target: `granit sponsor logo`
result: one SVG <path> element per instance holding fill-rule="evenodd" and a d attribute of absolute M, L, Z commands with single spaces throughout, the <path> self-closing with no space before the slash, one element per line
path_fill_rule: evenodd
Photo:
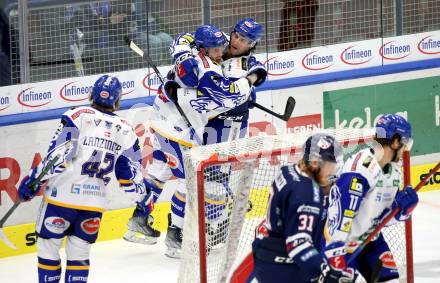
<path fill-rule="evenodd" d="M 424 54 L 430 55 L 439 54 L 440 52 L 440 40 L 432 39 L 432 34 L 421 39 L 418 44 L 417 47 L 420 52 Z"/>
<path fill-rule="evenodd" d="M 341 61 L 345 64 L 352 65 L 359 65 L 364 64 L 372 60 L 373 59 L 372 50 L 370 49 L 364 49 L 360 48 L 355 45 L 353 45 L 348 47 L 341 53 L 340 57 Z"/>
<path fill-rule="evenodd" d="M 74 102 L 80 101 L 87 100 L 89 94 L 92 89 L 92 86 L 90 86 L 78 85 L 77 82 L 71 82 L 64 84 L 62 88 L 60 89 L 59 94 L 62 99 L 67 101 Z"/>
<path fill-rule="evenodd" d="M 302 64 L 305 69 L 316 71 L 318 70 L 322 70 L 326 69 L 330 67 L 334 64 L 334 57 L 332 54 L 328 54 L 328 52 L 326 52 L 315 50 L 305 55 L 302 60 Z"/>
<path fill-rule="evenodd" d="M 404 58 L 410 55 L 411 53 L 411 48 L 409 44 L 400 44 L 395 42 L 397 41 L 390 41 L 388 42 L 383 44 L 379 50 L 379 54 L 385 59 L 390 60 L 399 60 Z"/>
<path fill-rule="evenodd" d="M 161 82 L 158 76 L 153 72 L 152 72 L 148 74 L 147 74 L 142 81 L 142 83 L 143 87 L 149 90 L 156 91 L 157 91 L 159 86 L 161 83 Z"/>
<path fill-rule="evenodd" d="M 10 97 L 8 96 L 4 96 L 0 95 L 0 111 L 7 109 L 11 104 L 10 101 Z"/>
<path fill-rule="evenodd" d="M 276 57 L 269 58 L 265 63 L 267 70 L 269 75 L 275 76 L 279 76 L 286 75 L 294 71 L 295 67 L 295 65 L 294 60 L 282 59 L 278 58 L 280 57 L 274 56 Z"/>
<path fill-rule="evenodd" d="M 35 90 L 33 86 L 29 88 L 25 89 L 19 93 L 17 99 L 18 103 L 24 106 L 28 107 L 35 108 L 47 105 L 48 104 L 52 101 L 53 97 L 53 95 L 51 91 L 45 91 Z"/>

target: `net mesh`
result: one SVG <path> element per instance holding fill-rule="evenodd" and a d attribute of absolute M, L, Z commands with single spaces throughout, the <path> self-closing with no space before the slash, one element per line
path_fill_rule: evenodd
<path fill-rule="evenodd" d="M 231 142 L 194 148 L 185 153 L 185 168 L 188 192 L 185 218 L 181 265 L 179 275 L 179 282 L 200 282 L 199 236 L 196 231 L 201 231 L 206 237 L 206 244 L 207 282 L 226 282 L 231 273 L 251 250 L 251 244 L 255 236 L 254 232 L 256 227 L 266 215 L 269 192 L 269 187 L 283 165 L 296 163 L 302 155 L 301 149 L 304 142 L 313 132 L 304 132 L 279 136 L 259 136 Z M 373 142 L 371 138 L 371 130 L 362 130 L 350 131 L 324 131 L 333 135 L 344 145 L 344 153 L 345 157 Z M 405 278 L 405 236 L 404 227 L 399 224 L 385 229 L 384 233 L 399 266 L 401 276 Z M 197 199 L 197 175 L 200 163 L 210 158 L 217 160 L 206 167 L 199 176 L 203 189 L 203 201 L 205 226 L 200 229 L 198 216 L 200 211 Z"/>

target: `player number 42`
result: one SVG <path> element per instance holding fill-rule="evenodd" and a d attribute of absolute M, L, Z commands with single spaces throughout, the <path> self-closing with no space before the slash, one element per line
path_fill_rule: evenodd
<path fill-rule="evenodd" d="M 82 165 L 81 175 L 87 175 L 90 177 L 95 177 L 103 180 L 105 185 L 110 181 L 110 177 L 105 175 L 110 173 L 113 169 L 114 165 L 114 160 L 115 158 L 113 154 L 108 152 L 104 154 L 104 159 L 102 159 L 103 151 L 99 150 L 94 150 L 92 154 L 88 160 Z"/>

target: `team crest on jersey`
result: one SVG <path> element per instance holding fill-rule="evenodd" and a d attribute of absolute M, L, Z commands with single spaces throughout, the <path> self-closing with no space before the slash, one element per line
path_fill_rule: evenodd
<path fill-rule="evenodd" d="M 99 126 L 102 120 L 100 119 L 94 119 L 94 122 L 96 126 Z"/>
<path fill-rule="evenodd" d="M 94 217 L 96 218 L 87 219 L 81 222 L 80 227 L 81 225 L 81 228 L 86 234 L 91 235 L 98 233 L 98 232 L 100 225 L 100 218 L 98 217 Z"/>
<path fill-rule="evenodd" d="M 110 96 L 109 92 L 105 91 L 101 91 L 100 93 L 100 97 L 105 99 L 109 97 Z"/>
<path fill-rule="evenodd" d="M 61 234 L 70 226 L 70 222 L 60 217 L 49 217 L 44 220 L 44 225 L 48 231 L 49 231 L 56 234 Z"/>
<path fill-rule="evenodd" d="M 379 258 L 382 262 L 383 263 L 383 267 L 393 269 L 397 269 L 397 265 L 391 252 L 389 251 L 387 251 L 383 253 L 379 256 Z"/>
<path fill-rule="evenodd" d="M 342 212 L 341 211 L 341 207 L 340 202 L 341 194 L 338 187 L 334 186 L 331 190 L 330 195 L 328 213 L 329 216 L 327 220 L 327 224 L 328 232 L 332 235 L 340 222 Z"/>

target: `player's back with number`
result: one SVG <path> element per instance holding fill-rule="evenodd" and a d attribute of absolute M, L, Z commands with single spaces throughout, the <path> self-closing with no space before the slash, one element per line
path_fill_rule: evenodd
<path fill-rule="evenodd" d="M 68 111 L 64 114 L 62 119 L 71 125 L 69 131 L 72 136 L 72 142 L 75 146 L 72 159 L 69 165 L 61 174 L 49 179 L 48 188 L 45 192 L 46 199 L 67 204 L 71 206 L 82 206 L 92 208 L 99 210 L 103 209 L 105 204 L 106 186 L 112 178 L 115 166 L 124 156 L 136 142 L 136 137 L 130 125 L 115 114 L 107 112 L 103 112 L 91 107 L 79 107 Z"/>

